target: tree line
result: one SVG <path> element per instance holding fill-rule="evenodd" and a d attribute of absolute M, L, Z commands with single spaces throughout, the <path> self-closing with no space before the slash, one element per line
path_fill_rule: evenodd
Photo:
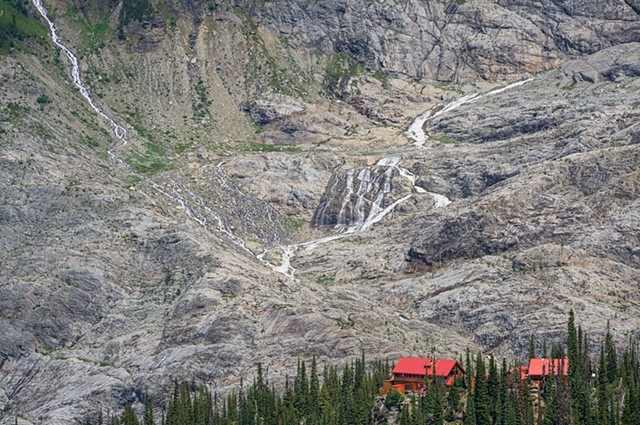
<path fill-rule="evenodd" d="M 145 397 L 144 415 L 138 418 L 131 405 L 126 405 L 122 415 L 104 418 L 101 411 L 96 420 L 87 424 L 126 425 L 222 425 L 245 424 L 276 425 L 288 424 L 335 425 L 345 424 L 365 425 L 370 423 L 371 412 L 382 381 L 387 378 L 390 363 L 381 361 L 367 363 L 363 355 L 340 370 L 335 366 L 327 366 L 320 372 L 314 355 L 308 371 L 307 362 L 299 361 L 296 374 L 293 379 L 286 378 L 282 391 L 278 391 L 268 380 L 262 366 L 258 363 L 256 377 L 248 388 L 241 382 L 240 387 L 223 398 L 204 387 L 195 390 L 188 384 L 176 385 L 160 417 L 155 417 L 151 399 Z"/>
<path fill-rule="evenodd" d="M 566 343 L 553 343 L 548 353 L 545 341 L 541 354 L 536 352 L 536 341 L 532 337 L 529 352 L 529 358 L 541 356 L 568 360 L 568 375 L 556 373 L 554 367 L 538 386 L 533 386 L 529 379 L 520 380 L 520 365 L 467 350 L 462 361 L 466 374 L 447 389 L 439 379 L 427 380 L 424 394 L 401 394 L 394 390 L 384 398 L 377 396 L 383 380 L 390 377 L 391 364 L 387 361 L 366 362 L 364 355 L 343 367 L 327 366 L 320 373 L 314 356 L 308 369 L 305 361 L 299 361 L 295 378 L 286 380 L 280 392 L 269 381 L 261 365 L 257 365 L 256 377 L 248 387 L 244 384 L 224 397 L 211 393 L 206 387 L 198 388 L 186 384 L 176 385 L 159 418 L 155 417 L 151 399 L 145 398 L 144 414 L 139 418 L 129 404 L 121 415 L 103 418 L 102 412 L 91 424 L 122 425 L 299 425 L 359 425 L 389 423 L 411 425 L 640 425 L 640 362 L 637 342 L 631 339 L 623 352 L 619 353 L 609 330 L 598 346 L 597 362 L 589 357 L 590 341 L 580 326 L 576 326 L 574 312 L 569 312 Z"/>

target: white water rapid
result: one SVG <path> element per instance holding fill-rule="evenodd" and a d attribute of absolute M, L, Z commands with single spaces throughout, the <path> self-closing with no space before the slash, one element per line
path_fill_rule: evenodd
<path fill-rule="evenodd" d="M 33 4 L 48 25 L 52 42 L 65 53 L 71 67 L 71 74 L 74 84 L 95 112 L 111 126 L 118 144 L 112 149 L 108 150 L 109 157 L 114 161 L 124 164 L 117 156 L 117 152 L 127 144 L 127 130 L 118 123 L 96 104 L 82 78 L 78 59 L 73 52 L 62 43 L 56 28 L 41 0 L 32 0 Z M 194 199 L 195 205 L 205 212 L 201 214 L 197 213 L 194 208 L 190 207 L 185 198 L 175 189 L 162 186 L 151 180 L 151 187 L 170 201 L 177 203 L 186 215 L 204 227 L 212 225 L 232 242 L 239 247 L 248 252 L 243 239 L 232 233 L 218 214 L 211 210 L 201 198 L 189 192 L 190 198 Z M 218 171 L 223 163 L 217 165 Z M 177 186 L 172 180 L 172 185 Z"/>
<path fill-rule="evenodd" d="M 68 59 L 71 69 L 71 74 L 76 87 L 87 101 L 93 110 L 106 121 L 112 128 L 115 136 L 118 142 L 116 146 L 112 149 L 108 150 L 108 154 L 112 160 L 117 161 L 116 152 L 127 144 L 127 132 L 125 128 L 121 126 L 97 105 L 91 95 L 82 78 L 78 60 L 74 53 L 62 43 L 57 33 L 57 29 L 49 17 L 46 9 L 43 5 L 41 0 L 32 0 L 33 4 L 41 15 L 48 25 L 50 30 L 51 39 L 54 44 L 61 49 Z"/>
<path fill-rule="evenodd" d="M 445 208 L 451 201 L 443 195 L 429 192 L 416 185 L 417 176 L 405 168 L 400 167 L 401 159 L 396 157 L 382 158 L 373 168 L 364 168 L 356 175 L 354 170 L 349 171 L 336 226 L 338 233 L 318 239 L 291 245 L 281 245 L 277 247 L 281 252 L 279 265 L 275 265 L 264 259 L 267 251 L 255 257 L 278 273 L 294 279 L 296 270 L 290 263 L 298 250 L 310 251 L 325 243 L 344 238 L 352 234 L 368 230 L 395 210 L 398 205 L 406 201 L 416 194 L 426 194 L 432 196 L 435 202 L 434 208 Z M 161 185 L 154 181 L 150 182 L 151 187 L 170 201 L 176 203 L 186 215 L 204 227 L 212 226 L 224 235 L 237 246 L 251 255 L 255 255 L 246 246 L 244 240 L 232 232 L 220 215 L 210 209 L 200 197 L 186 189 L 181 189 L 176 181 L 170 180 L 169 184 Z M 115 162 L 123 163 L 117 156 L 117 152 L 127 144 L 127 130 L 120 125 L 95 102 L 82 78 L 78 59 L 72 51 L 64 45 L 58 35 L 57 30 L 41 0 L 32 0 L 33 4 L 49 26 L 52 41 L 66 56 L 70 65 L 73 83 L 95 112 L 111 126 L 116 139 L 116 145 L 108 151 L 109 157 Z M 417 117 L 404 134 L 414 141 L 414 145 L 424 147 L 428 140 L 428 135 L 422 130 L 426 122 L 466 104 L 483 97 L 503 92 L 533 80 L 527 79 L 489 92 L 483 95 L 476 93 L 464 96 L 446 105 L 438 105 Z M 391 185 L 394 169 L 403 178 L 408 180 L 412 184 L 413 192 L 397 200 L 383 208 L 385 195 L 391 192 Z M 216 173 L 224 187 L 228 186 L 220 162 L 216 167 Z M 338 180 L 335 180 L 332 191 L 337 187 Z M 326 204 L 323 211 L 329 211 Z M 375 193 L 375 197 L 365 197 Z"/>
<path fill-rule="evenodd" d="M 275 265 L 266 260 L 267 250 L 257 257 L 274 271 L 294 279 L 296 270 L 290 263 L 298 250 L 310 251 L 326 243 L 347 237 L 353 234 L 366 231 L 370 229 L 395 210 L 397 206 L 406 201 L 416 194 L 426 194 L 432 196 L 435 202 L 434 208 L 442 208 L 447 206 L 451 201 L 443 195 L 432 193 L 416 185 L 417 176 L 405 168 L 401 167 L 402 159 L 398 157 L 389 157 L 379 160 L 375 166 L 360 170 L 356 177 L 356 170 L 352 169 L 347 171 L 345 188 L 342 195 L 342 201 L 335 228 L 339 233 L 318 239 L 291 245 L 281 245 L 276 248 L 280 253 L 280 265 Z M 399 175 L 410 182 L 414 191 L 383 208 L 384 196 L 391 192 L 391 184 L 394 169 Z M 370 194 L 377 189 L 377 194 L 373 200 L 368 200 L 365 195 Z M 366 203 L 371 205 L 367 215 L 364 207 Z M 322 214 L 327 210 L 327 205 L 321 208 Z M 337 180 L 332 186 L 332 192 L 337 184 Z M 353 212 L 349 216 L 348 211 Z"/>
<path fill-rule="evenodd" d="M 445 195 L 427 191 L 416 184 L 417 177 L 407 169 L 400 167 L 401 159 L 397 157 L 382 158 L 376 165 L 376 168 L 386 168 L 385 179 L 382 187 L 378 187 L 378 194 L 372 201 L 366 199 L 365 195 L 374 189 L 374 182 L 377 170 L 363 169 L 356 175 L 354 170 L 348 170 L 345 188 L 342 195 L 342 201 L 335 228 L 340 233 L 323 238 L 299 244 L 278 246 L 281 251 L 281 265 L 274 265 L 264 260 L 266 252 L 257 257 L 275 271 L 294 279 L 296 269 L 292 266 L 291 261 L 297 251 L 303 247 L 307 252 L 325 243 L 346 237 L 354 233 L 368 230 L 393 211 L 400 204 L 411 198 L 414 194 L 409 194 L 395 201 L 386 207 L 382 208 L 385 195 L 391 191 L 391 171 L 395 169 L 400 176 L 411 182 L 415 193 L 431 195 L 435 202 L 434 208 L 445 208 L 452 202 Z M 426 122 L 462 106 L 486 97 L 499 94 L 534 80 L 530 78 L 482 94 L 474 93 L 463 96 L 445 105 L 440 104 L 426 111 L 414 120 L 405 133 L 408 138 L 414 141 L 413 146 L 424 147 L 430 138 L 423 129 Z M 325 215 L 329 210 L 328 203 L 320 208 L 320 216 Z M 365 203 L 371 203 L 369 213 L 365 214 Z M 337 187 L 338 180 L 334 180 L 330 193 Z M 356 200 L 354 209 L 353 204 L 354 196 Z"/>
<path fill-rule="evenodd" d="M 427 121 L 431 121 L 442 114 L 446 113 L 458 108 L 463 105 L 493 95 L 499 94 L 534 80 L 534 78 L 530 78 L 525 80 L 513 83 L 501 88 L 495 89 L 483 94 L 477 93 L 468 94 L 445 105 L 439 104 L 420 115 L 414 120 L 405 132 L 406 137 L 414 141 L 413 146 L 424 147 L 430 138 L 424 131 L 424 126 Z"/>

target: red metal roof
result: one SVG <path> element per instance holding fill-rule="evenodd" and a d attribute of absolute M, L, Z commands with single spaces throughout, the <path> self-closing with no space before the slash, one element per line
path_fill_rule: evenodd
<path fill-rule="evenodd" d="M 427 358 L 401 358 L 392 371 L 395 374 L 407 374 L 420 375 L 433 374 L 432 364 L 432 360 Z M 435 360 L 435 375 L 444 377 L 450 375 L 456 365 L 462 370 L 464 371 L 458 361 L 454 360 Z"/>
<path fill-rule="evenodd" d="M 425 358 L 400 358 L 397 364 L 394 368 L 392 372 L 394 374 L 407 374 L 426 375 L 426 368 L 431 366 L 431 359 Z"/>
<path fill-rule="evenodd" d="M 458 362 L 455 360 L 436 360 L 436 375 L 439 376 L 448 376 L 452 371 Z"/>
<path fill-rule="evenodd" d="M 568 375 L 568 367 L 569 361 L 567 358 L 561 359 L 537 358 L 531 358 L 528 371 L 529 376 L 548 376 L 551 371 L 551 367 L 553 367 L 553 374 L 556 375 L 562 374 L 563 375 Z M 562 365 L 562 373 L 560 368 Z"/>

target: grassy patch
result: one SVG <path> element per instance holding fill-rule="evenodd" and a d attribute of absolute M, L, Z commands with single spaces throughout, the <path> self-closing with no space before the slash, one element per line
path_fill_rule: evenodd
<path fill-rule="evenodd" d="M 133 168 L 137 173 L 148 174 L 155 174 L 167 168 L 167 165 L 162 161 L 156 158 L 150 158 L 145 156 L 139 155 L 134 155 L 134 157 L 127 161 Z"/>
<path fill-rule="evenodd" d="M 29 38 L 39 38 L 44 39 L 47 34 L 46 29 L 36 20 L 28 16 L 27 12 L 22 2 L 14 0 L 0 0 L 0 53 L 14 46 L 15 41 L 25 40 Z"/>
<path fill-rule="evenodd" d="M 85 137 L 83 140 L 84 143 L 88 146 L 95 149 L 96 147 L 97 149 L 100 145 L 98 141 L 93 138 L 89 137 Z"/>
<path fill-rule="evenodd" d="M 184 152 L 191 147 L 191 144 L 189 143 L 182 143 L 177 145 L 173 147 L 173 149 L 175 153 L 182 153 Z"/>
<path fill-rule="evenodd" d="M 98 50 L 105 47 L 107 38 L 110 32 L 109 23 L 109 16 L 107 15 L 100 21 L 94 24 L 87 19 L 75 6 L 71 6 L 64 15 L 67 18 L 73 21 L 79 28 L 82 35 L 81 39 L 84 44 L 84 48 L 88 50 Z M 97 10 L 93 11 L 89 12 L 93 12 L 97 15 L 99 14 Z"/>
<path fill-rule="evenodd" d="M 304 221 L 295 217 L 285 216 L 284 217 L 284 221 L 291 227 L 297 230 L 298 230 L 304 225 Z"/>
<path fill-rule="evenodd" d="M 362 74 L 364 68 L 360 63 L 354 60 L 346 53 L 341 53 L 331 58 L 325 68 L 325 76 L 323 82 L 326 90 L 330 93 L 339 94 L 346 89 L 347 86 L 352 77 Z"/>
<path fill-rule="evenodd" d="M 329 275 L 324 274 L 315 278 L 315 282 L 318 284 L 326 286 L 330 285 L 334 283 L 335 279 L 334 277 Z"/>
<path fill-rule="evenodd" d="M 135 172 L 142 174 L 155 174 L 166 169 L 170 168 L 166 162 L 159 158 L 154 153 L 147 150 L 147 152 L 143 154 L 136 152 L 130 152 L 129 155 L 124 158 L 125 162 L 129 164 Z"/>
<path fill-rule="evenodd" d="M 445 144 L 456 144 L 461 143 L 453 139 L 445 134 L 441 133 L 435 133 L 437 134 L 429 135 L 429 139 Z"/>
<path fill-rule="evenodd" d="M 127 188 L 136 186 L 142 179 L 140 176 L 134 175 L 128 175 L 125 179 L 124 181 Z"/>
<path fill-rule="evenodd" d="M 155 142 L 147 141 L 144 145 L 147 150 L 148 153 L 156 155 L 161 156 L 165 155 L 165 150 Z"/>
<path fill-rule="evenodd" d="M 377 69 L 372 72 L 372 77 L 373 77 L 383 83 L 383 85 L 387 85 L 389 82 L 389 77 L 384 71 Z"/>
<path fill-rule="evenodd" d="M 16 118 L 20 117 L 26 113 L 29 112 L 30 108 L 21 105 L 17 103 L 11 102 L 9 102 L 6 107 L 7 112 L 11 115 L 12 118 Z"/>
<path fill-rule="evenodd" d="M 194 89 L 196 96 L 196 104 L 194 105 L 196 110 L 196 115 L 201 118 L 205 117 L 208 113 L 208 108 L 212 103 L 212 101 L 208 99 L 207 90 L 203 80 L 199 79 L 195 85 Z"/>

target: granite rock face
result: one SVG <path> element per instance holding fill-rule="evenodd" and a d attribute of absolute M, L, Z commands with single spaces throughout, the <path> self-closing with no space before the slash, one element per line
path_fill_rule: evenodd
<path fill-rule="evenodd" d="M 541 71 L 556 67 L 569 57 L 593 53 L 610 46 L 640 40 L 640 10 L 635 1 L 618 0 L 605 2 L 593 1 L 561 1 L 547 0 L 535 2 L 513 0 L 491 1 L 442 2 L 413 0 L 398 2 L 394 0 L 372 1 L 324 0 L 320 1 L 288 2 L 278 1 L 259 3 L 252 8 L 254 19 L 288 40 L 289 46 L 331 54 L 345 52 L 370 68 L 417 78 L 426 77 L 442 80 L 465 81 L 471 79 L 494 79 L 507 75 Z"/>
<path fill-rule="evenodd" d="M 57 50 L 42 41 L 2 57 L 0 71 L 0 423 L 67 424 L 94 416 L 100 406 L 117 412 L 130 401 L 139 409 L 145 387 L 153 396 L 165 393 L 177 379 L 192 381 L 226 393 L 261 362 L 271 371 L 270 381 L 279 386 L 298 360 L 316 354 L 321 362 L 341 363 L 365 350 L 371 358 L 423 355 L 456 356 L 468 347 L 516 357 L 525 353 L 530 334 L 561 340 L 567 311 L 571 307 L 595 340 L 610 323 L 620 342 L 639 333 L 640 183 L 637 168 L 640 152 L 640 86 L 638 1 L 469 1 L 459 4 L 430 1 L 319 1 L 236 2 L 246 14 L 219 3 L 215 12 L 196 0 L 170 8 L 175 24 L 155 19 L 126 28 L 130 44 L 107 43 L 101 50 L 86 46 L 60 1 L 55 19 L 65 42 L 82 54 L 83 71 L 101 105 L 130 131 L 129 142 L 112 162 L 106 152 L 115 147 L 111 134 L 72 85 Z M 332 54 L 344 53 L 370 70 L 345 76 L 345 97 L 338 100 L 320 89 Z M 374 204 L 386 214 L 366 229 L 335 229 L 341 210 L 358 211 L 358 200 L 364 215 Z M 429 138 L 417 145 L 403 133 L 414 119 L 431 108 L 434 114 L 421 129 Z M 503 91 L 483 78 L 511 80 L 549 68 L 526 83 Z M 349 187 L 349 171 L 363 177 Z M 458 81 L 456 86 L 423 78 Z M 51 102 L 37 103 L 43 93 Z"/>

